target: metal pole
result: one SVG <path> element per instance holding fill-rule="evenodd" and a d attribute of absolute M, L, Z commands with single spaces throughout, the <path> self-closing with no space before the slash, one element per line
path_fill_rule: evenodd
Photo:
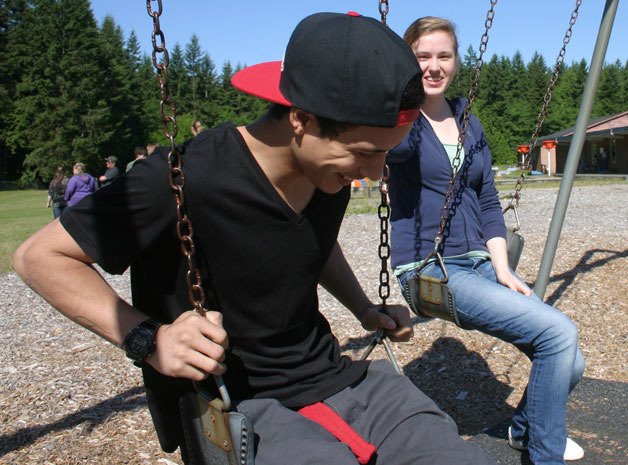
<path fill-rule="evenodd" d="M 600 75 L 604 60 L 619 0 L 607 0 L 605 5 L 589 71 L 586 82 L 573 136 L 571 141 L 564 171 L 542 258 L 534 289 L 535 294 L 542 299 L 545 294 L 563 223 L 579 160 L 586 136 L 586 130 L 595 98 Z"/>

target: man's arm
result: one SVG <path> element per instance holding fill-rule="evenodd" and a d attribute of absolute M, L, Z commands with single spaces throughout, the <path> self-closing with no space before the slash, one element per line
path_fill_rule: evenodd
<path fill-rule="evenodd" d="M 385 329 L 388 337 L 395 341 L 407 341 L 413 333 L 409 312 L 405 306 L 397 305 L 386 305 L 386 313 L 382 313 L 382 305 L 372 303 L 363 290 L 345 258 L 338 241 L 336 242 L 320 278 L 320 284 L 355 315 L 365 329 L 370 330 L 375 330 L 379 328 Z"/>
<path fill-rule="evenodd" d="M 15 253 L 13 263 L 16 272 L 28 285 L 54 307 L 71 320 L 97 334 L 118 347 L 122 347 L 127 333 L 149 317 L 121 298 L 109 285 L 92 265 L 93 261 L 81 248 L 57 220 L 50 223 L 25 241 Z M 147 358 L 146 362 L 165 375 L 200 380 L 204 379 L 208 374 L 222 374 L 225 369 L 222 363 L 224 359 L 224 349 L 228 344 L 226 333 L 222 327 L 222 316 L 216 312 L 208 312 L 205 319 L 192 310 L 184 313 L 171 324 L 161 326 L 157 333 L 157 345 L 154 354 Z"/>

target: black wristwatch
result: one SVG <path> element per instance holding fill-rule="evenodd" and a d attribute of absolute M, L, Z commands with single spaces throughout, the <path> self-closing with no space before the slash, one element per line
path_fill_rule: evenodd
<path fill-rule="evenodd" d="M 127 357 L 134 361 L 135 366 L 141 366 L 143 361 L 155 351 L 156 345 L 156 333 L 161 324 L 154 320 L 150 319 L 141 323 L 127 334 L 124 341 L 124 347 Z"/>

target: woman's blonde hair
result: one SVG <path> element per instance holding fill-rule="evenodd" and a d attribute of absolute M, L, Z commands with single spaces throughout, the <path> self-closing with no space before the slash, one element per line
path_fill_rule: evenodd
<path fill-rule="evenodd" d="M 442 31 L 449 33 L 452 39 L 455 56 L 458 67 L 460 67 L 461 61 L 458 49 L 459 45 L 454 24 L 450 21 L 443 18 L 431 16 L 427 16 L 415 20 L 407 29 L 404 34 L 403 38 L 406 43 L 411 46 L 423 35 L 437 31 Z"/>
<path fill-rule="evenodd" d="M 73 165 L 73 168 L 77 170 L 78 172 L 78 174 L 84 174 L 85 170 L 85 166 L 83 163 L 79 162 Z"/>

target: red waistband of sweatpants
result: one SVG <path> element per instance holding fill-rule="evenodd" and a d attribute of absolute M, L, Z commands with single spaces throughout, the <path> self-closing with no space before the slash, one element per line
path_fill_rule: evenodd
<path fill-rule="evenodd" d="M 341 442 L 347 445 L 355 455 L 359 463 L 363 465 L 368 463 L 371 458 L 376 451 L 376 447 L 365 440 L 339 415 L 333 410 L 322 402 L 320 402 L 301 408 L 298 412 L 305 417 L 319 424 L 328 431 Z"/>

